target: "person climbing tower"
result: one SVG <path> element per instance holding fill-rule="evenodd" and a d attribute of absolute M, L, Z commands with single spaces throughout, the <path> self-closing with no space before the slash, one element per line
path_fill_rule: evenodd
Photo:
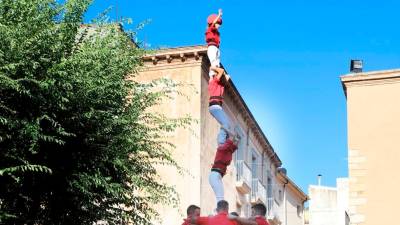
<path fill-rule="evenodd" d="M 210 15 L 207 19 L 208 27 L 206 33 L 206 40 L 208 47 L 207 51 L 207 55 L 211 64 L 209 73 L 210 77 L 208 88 L 209 93 L 210 97 L 209 102 L 209 110 L 210 114 L 214 117 L 221 126 L 221 128 L 217 138 L 218 146 L 223 145 L 229 136 L 233 136 L 233 133 L 230 119 L 228 117 L 222 107 L 223 99 L 224 87 L 229 81 L 230 77 L 226 74 L 225 70 L 221 68 L 220 61 L 220 52 L 219 48 L 220 42 L 220 34 L 218 30 L 222 23 L 222 11 L 220 8 L 218 15 L 214 14 Z"/>
<path fill-rule="evenodd" d="M 239 139 L 237 135 L 236 135 L 231 138 L 228 138 L 224 144 L 218 147 L 209 177 L 209 182 L 214 192 L 217 202 L 224 200 L 224 190 L 223 186 L 222 177 L 226 174 L 227 168 L 230 164 L 232 160 L 232 155 L 236 150 Z"/>

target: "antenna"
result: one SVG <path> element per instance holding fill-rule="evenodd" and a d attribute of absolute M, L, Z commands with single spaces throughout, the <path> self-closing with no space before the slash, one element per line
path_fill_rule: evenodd
<path fill-rule="evenodd" d="M 118 0 L 115 0 L 115 4 L 116 18 L 116 22 L 118 22 L 119 21 L 118 16 Z"/>
<path fill-rule="evenodd" d="M 143 44 L 145 50 L 147 47 L 147 36 L 145 32 L 144 35 L 144 46 Z"/>

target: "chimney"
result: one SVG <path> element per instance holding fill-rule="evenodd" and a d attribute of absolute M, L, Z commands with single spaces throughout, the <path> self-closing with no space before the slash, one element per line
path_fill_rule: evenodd
<path fill-rule="evenodd" d="M 317 177 L 318 185 L 319 186 L 321 186 L 321 181 L 322 175 L 320 174 L 319 173 Z"/>
<path fill-rule="evenodd" d="M 357 73 L 362 72 L 363 66 L 363 61 L 361 60 L 351 60 L 350 68 L 350 72 L 353 73 Z"/>

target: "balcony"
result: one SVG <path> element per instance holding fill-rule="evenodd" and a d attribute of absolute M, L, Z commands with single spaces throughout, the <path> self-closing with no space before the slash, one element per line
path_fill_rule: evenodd
<path fill-rule="evenodd" d="M 244 161 L 245 160 L 237 160 L 236 163 L 236 172 L 237 170 L 236 179 L 236 188 L 240 193 L 245 194 L 249 193 L 251 189 L 251 171 L 250 169 Z"/>
<path fill-rule="evenodd" d="M 261 203 L 266 204 L 266 190 L 264 186 L 260 181 L 259 179 L 252 179 L 251 197 L 251 202 L 252 204 Z"/>

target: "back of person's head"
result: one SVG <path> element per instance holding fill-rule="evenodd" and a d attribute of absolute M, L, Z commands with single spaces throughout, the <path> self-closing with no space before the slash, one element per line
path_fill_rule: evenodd
<path fill-rule="evenodd" d="M 266 214 L 266 208 L 264 204 L 260 203 L 253 205 L 252 208 L 253 209 L 256 216 L 265 216 Z"/>
<path fill-rule="evenodd" d="M 217 204 L 217 212 L 225 211 L 228 212 L 229 210 L 229 206 L 228 202 L 224 200 L 220 200 Z"/>
<path fill-rule="evenodd" d="M 195 205 L 190 205 L 187 209 L 187 216 L 192 216 L 195 212 L 198 208 L 199 209 L 201 208 Z"/>

